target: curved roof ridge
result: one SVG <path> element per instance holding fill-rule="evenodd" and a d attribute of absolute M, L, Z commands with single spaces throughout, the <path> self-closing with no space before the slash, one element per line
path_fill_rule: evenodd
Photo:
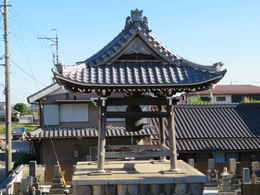
<path fill-rule="evenodd" d="M 192 67 L 196 69 L 200 69 L 212 72 L 212 71 L 215 72 L 225 72 L 226 70 L 226 68 L 224 68 L 224 64 L 221 62 L 214 63 L 213 65 L 203 65 L 189 61 L 189 60 L 182 58 L 179 60 L 185 63 L 182 63 L 182 65 L 186 65 Z"/>
<path fill-rule="evenodd" d="M 175 53 L 177 52 L 175 52 L 171 49 L 170 49 L 163 43 L 162 42 L 157 36 L 155 33 L 150 32 L 149 35 L 155 39 L 158 43 L 168 51 L 174 56 L 177 58 L 175 59 L 180 59 L 183 58 Z"/>
<path fill-rule="evenodd" d="M 85 60 L 77 62 L 75 63 L 78 65 L 83 64 L 87 64 L 85 65 L 90 64 L 91 66 L 91 61 L 93 64 L 93 62 L 99 55 L 104 54 L 106 50 L 110 47 L 110 49 L 114 47 L 117 43 L 118 40 L 122 37 L 123 37 L 123 35 L 125 32 L 125 30 L 122 30 L 119 34 L 104 46 L 103 48 L 99 50 L 94 54 Z"/>
<path fill-rule="evenodd" d="M 187 60 L 176 54 L 176 52 L 170 49 L 164 44 L 160 40 L 154 33 L 152 33 L 148 25 L 148 20 L 146 16 L 142 16 L 143 11 L 137 9 L 131 11 L 131 16 L 126 17 L 126 23 L 124 29 L 111 41 L 100 50 L 93 55 L 86 59 L 87 60 L 77 62 L 76 64 L 84 64 L 90 66 L 95 66 L 105 64 L 107 63 L 110 64 L 109 60 L 113 59 L 116 56 L 137 36 L 139 35 L 145 43 L 149 45 L 152 50 L 153 50 L 169 64 L 174 63 L 179 60 L 182 60 L 185 64 L 181 63 L 180 65 L 185 65 L 190 66 L 196 69 L 200 69 L 208 71 L 218 72 L 223 71 L 223 63 L 219 62 L 212 65 L 204 66 Z"/>

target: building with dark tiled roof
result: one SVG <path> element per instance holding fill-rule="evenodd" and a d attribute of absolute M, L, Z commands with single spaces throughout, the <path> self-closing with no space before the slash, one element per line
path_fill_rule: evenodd
<path fill-rule="evenodd" d="M 250 161 L 260 160 L 260 103 L 243 103 L 241 104 L 179 104 L 176 108 L 176 127 L 177 147 L 180 159 L 187 160 L 190 158 L 194 158 L 197 164 L 201 170 L 206 171 L 207 159 L 214 158 L 220 164 L 227 163 L 229 158 L 235 158 L 243 164 L 248 165 Z M 159 139 L 158 135 L 154 135 L 153 140 L 153 144 L 159 144 Z M 158 120 L 153 120 L 155 127 L 158 125 Z M 165 135 L 168 135 L 167 130 Z"/>
<path fill-rule="evenodd" d="M 209 101 L 212 97 L 212 101 L 216 103 L 229 103 L 250 102 L 254 102 L 260 101 L 260 86 L 252 85 L 245 85 L 232 84 L 228 85 L 217 85 L 213 87 L 213 88 L 209 90 L 205 90 L 197 92 L 193 92 L 188 94 L 188 97 L 193 96 L 199 96 L 202 100 Z"/>
<path fill-rule="evenodd" d="M 28 97 L 28 103 L 37 103 L 40 107 L 41 118 L 40 122 L 42 127 L 30 133 L 27 138 L 33 142 L 40 161 L 44 163 L 56 163 L 55 156 L 52 151 L 55 147 L 61 163 L 67 163 L 72 164 L 78 161 L 98 156 L 97 167 L 99 172 L 105 172 L 104 168 L 106 144 L 106 138 L 108 144 L 134 145 L 139 144 L 151 144 L 151 136 L 158 133 L 148 120 L 140 119 L 158 117 L 173 121 L 174 106 L 177 101 L 173 96 L 179 92 L 194 92 L 208 89 L 224 77 L 226 70 L 220 62 L 205 66 L 190 61 L 178 56 L 164 45 L 160 41 L 151 31 L 147 17 L 142 15 L 142 10 L 131 10 L 131 15 L 127 17 L 123 30 L 109 43 L 94 55 L 73 65 L 56 64 L 53 72 L 55 83 Z M 169 140 L 172 144 L 168 151 L 171 157 L 171 169 L 176 169 L 176 145 L 174 124 L 169 122 L 172 135 Z M 149 105 L 166 106 L 166 112 L 153 112 L 149 110 Z M 164 138 L 165 129 L 161 127 L 160 134 Z M 165 146 L 162 140 L 160 146 Z"/>

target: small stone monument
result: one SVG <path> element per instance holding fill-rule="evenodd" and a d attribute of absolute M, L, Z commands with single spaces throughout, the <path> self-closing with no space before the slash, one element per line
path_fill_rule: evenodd
<path fill-rule="evenodd" d="M 210 170 L 214 170 L 215 168 L 215 160 L 213 159 L 208 159 L 208 169 Z"/>
<path fill-rule="evenodd" d="M 256 184 L 258 179 L 256 173 L 259 169 L 260 168 L 259 163 L 258 161 L 255 161 L 251 162 L 252 173 L 251 182 L 252 184 Z"/>
<path fill-rule="evenodd" d="M 252 172 L 254 172 L 260 168 L 259 163 L 258 161 L 253 161 L 252 163 L 251 161 Z"/>
<path fill-rule="evenodd" d="M 229 172 L 233 177 L 236 173 L 236 166 L 237 168 L 236 164 L 237 166 L 236 159 L 232 158 L 230 159 L 229 160 Z"/>
<path fill-rule="evenodd" d="M 215 168 L 215 160 L 213 159 L 208 159 L 208 172 L 207 170 L 208 181 L 207 185 L 212 186 L 216 186 L 218 182 L 218 172 Z"/>
<path fill-rule="evenodd" d="M 230 192 L 232 190 L 231 181 L 231 176 L 228 172 L 227 167 L 224 167 L 222 174 L 221 172 L 221 177 L 220 182 L 219 191 L 224 192 Z"/>
<path fill-rule="evenodd" d="M 189 158 L 191 159 L 188 159 L 188 164 L 189 164 L 193 167 L 195 167 L 195 163 L 193 158 Z"/>
<path fill-rule="evenodd" d="M 242 180 L 243 184 L 250 184 L 251 183 L 250 170 L 249 168 L 243 168 Z"/>
<path fill-rule="evenodd" d="M 36 177 L 37 164 L 36 161 L 30 161 L 29 164 L 29 176 Z"/>

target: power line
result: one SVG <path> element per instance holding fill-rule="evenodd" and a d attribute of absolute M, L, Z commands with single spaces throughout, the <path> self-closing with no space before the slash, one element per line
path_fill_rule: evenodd
<path fill-rule="evenodd" d="M 39 80 L 32 74 L 31 74 L 22 68 L 23 67 L 19 65 L 13 61 L 12 60 L 13 65 L 14 65 L 29 78 L 41 84 L 41 85 L 45 85 L 45 83 L 44 83 Z"/>

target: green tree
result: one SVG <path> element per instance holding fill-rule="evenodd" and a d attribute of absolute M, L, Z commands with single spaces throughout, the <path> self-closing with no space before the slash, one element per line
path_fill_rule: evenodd
<path fill-rule="evenodd" d="M 23 103 L 17 103 L 16 105 L 15 103 L 14 109 L 22 114 L 26 113 L 28 110 L 27 105 Z"/>

